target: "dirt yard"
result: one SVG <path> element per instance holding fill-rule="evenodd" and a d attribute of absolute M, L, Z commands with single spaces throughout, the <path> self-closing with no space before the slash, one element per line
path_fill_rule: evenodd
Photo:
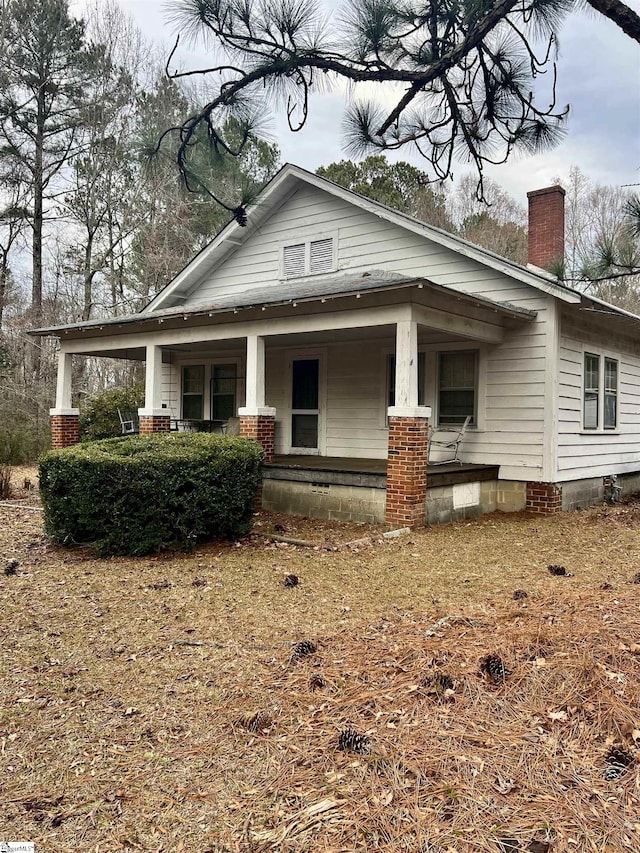
<path fill-rule="evenodd" d="M 255 535 L 238 544 L 208 543 L 192 554 L 97 561 L 88 550 L 53 548 L 43 536 L 32 472 L 19 471 L 12 506 L 0 505 L 0 699 L 0 840 L 34 840 L 37 853 L 293 851 L 408 851 L 416 853 L 639 851 L 640 847 L 640 501 L 544 519 L 523 515 L 495 515 L 384 540 L 377 529 L 297 520 L 265 513 L 256 517 Z M 273 541 L 270 536 L 308 541 L 311 547 Z M 297 575 L 298 585 L 284 586 L 286 575 Z M 566 575 L 550 573 L 548 566 L 564 567 Z"/>

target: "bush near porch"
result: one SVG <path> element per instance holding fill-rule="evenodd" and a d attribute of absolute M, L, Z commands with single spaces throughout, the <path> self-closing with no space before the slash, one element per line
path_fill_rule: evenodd
<path fill-rule="evenodd" d="M 90 400 L 82 410 L 80 416 L 80 435 L 81 441 L 93 441 L 121 435 L 122 429 L 117 410 L 136 410 L 144 405 L 145 392 L 143 384 L 137 384 L 132 386 L 108 389 L 98 394 Z"/>
<path fill-rule="evenodd" d="M 66 544 L 92 544 L 100 555 L 142 555 L 170 548 L 190 551 L 199 539 L 219 537 L 234 539 L 249 533 L 257 493 L 261 480 L 263 450 L 257 443 L 246 439 L 204 434 L 156 434 L 115 438 L 49 452 L 41 458 L 39 474 L 46 532 L 56 542 Z"/>

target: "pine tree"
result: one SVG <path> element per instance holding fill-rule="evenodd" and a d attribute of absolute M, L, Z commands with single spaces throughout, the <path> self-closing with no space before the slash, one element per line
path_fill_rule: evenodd
<path fill-rule="evenodd" d="M 87 56 L 84 45 L 84 24 L 70 17 L 67 0 L 13 0 L 8 4 L 4 44 L 4 85 L 0 94 L 0 157 L 29 188 L 27 220 L 32 230 L 32 283 L 31 306 L 34 323 L 42 319 L 43 288 L 43 252 L 44 226 L 54 189 L 54 179 L 76 150 L 79 143 L 80 107 L 87 76 Z"/>

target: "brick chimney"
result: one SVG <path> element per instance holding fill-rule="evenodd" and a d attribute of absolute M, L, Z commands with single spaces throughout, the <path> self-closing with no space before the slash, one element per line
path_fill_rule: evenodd
<path fill-rule="evenodd" d="M 564 260 L 564 241 L 565 237 L 564 204 L 565 191 L 561 186 L 555 185 L 550 187 L 528 192 L 528 263 L 549 271 L 555 263 Z"/>

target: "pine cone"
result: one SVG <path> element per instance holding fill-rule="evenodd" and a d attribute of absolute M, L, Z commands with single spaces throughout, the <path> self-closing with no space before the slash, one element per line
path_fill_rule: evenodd
<path fill-rule="evenodd" d="M 314 673 L 310 676 L 309 683 L 309 689 L 312 691 L 323 688 L 325 685 L 325 681 L 323 677 L 318 673 Z"/>
<path fill-rule="evenodd" d="M 257 711 L 254 715 L 237 720 L 239 725 L 251 732 L 262 732 L 270 728 L 273 724 L 273 718 L 267 711 Z"/>
<path fill-rule="evenodd" d="M 291 660 L 299 660 L 315 653 L 317 649 L 316 645 L 311 641 L 302 641 L 294 646 L 291 655 Z"/>
<path fill-rule="evenodd" d="M 501 658 L 497 655 L 489 654 L 482 659 L 480 663 L 480 671 L 491 680 L 493 684 L 498 685 L 503 684 L 512 673 L 505 665 Z"/>
<path fill-rule="evenodd" d="M 285 577 L 284 582 L 284 588 L 291 588 L 297 586 L 299 583 L 299 579 L 297 575 L 293 574 L 290 574 Z"/>
<path fill-rule="evenodd" d="M 437 690 L 443 692 L 447 690 L 454 690 L 455 684 L 454 680 L 449 674 L 445 673 L 439 673 L 433 677 L 433 683 Z"/>
<path fill-rule="evenodd" d="M 554 576 L 567 576 L 566 568 L 563 566 L 550 564 L 552 565 L 548 565 L 547 569 L 550 574 Z"/>
<path fill-rule="evenodd" d="M 604 774 L 605 781 L 613 781 L 621 777 L 635 761 L 635 756 L 622 747 L 612 745 L 607 752 L 605 759 L 607 765 Z"/>
<path fill-rule="evenodd" d="M 514 591 L 513 595 L 513 599 L 516 600 L 522 600 L 527 598 L 528 594 L 525 590 L 521 589 L 518 589 Z"/>
<path fill-rule="evenodd" d="M 368 754 L 370 747 L 370 740 L 368 736 L 359 733 L 355 730 L 351 729 L 345 729 L 340 734 L 338 741 L 338 750 L 359 754 Z"/>
<path fill-rule="evenodd" d="M 242 227 L 246 227 L 247 223 L 247 217 L 246 208 L 243 206 L 238 206 L 233 212 L 234 217 L 237 223 Z"/>
<path fill-rule="evenodd" d="M 6 565 L 3 573 L 7 576 L 13 576 L 17 574 L 17 570 L 19 566 L 19 563 L 17 559 L 11 559 Z"/>

